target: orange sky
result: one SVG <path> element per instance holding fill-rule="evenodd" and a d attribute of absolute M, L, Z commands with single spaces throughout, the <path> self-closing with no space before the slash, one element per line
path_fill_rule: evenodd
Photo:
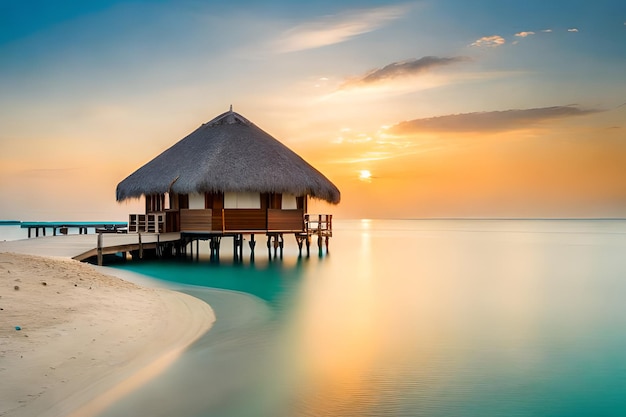
<path fill-rule="evenodd" d="M 340 188 L 343 200 L 339 206 L 312 205 L 312 210 L 332 211 L 338 218 L 493 217 L 624 217 L 626 213 L 626 74 L 624 7 L 619 1 L 576 7 L 555 14 L 540 2 L 531 2 L 518 10 L 485 9 L 481 3 L 470 9 L 456 1 L 406 3 L 348 1 L 344 5 L 324 2 L 297 10 L 285 5 L 261 11 L 231 7 L 208 10 L 184 2 L 140 5 L 111 0 L 106 7 L 87 13 L 57 11 L 50 19 L 28 20 L 34 26 L 0 32 L 0 188 L 0 219 L 37 220 L 123 220 L 141 204 L 115 202 L 115 186 L 133 171 L 208 120 L 227 110 L 229 105 L 308 160 Z M 138 15 L 151 17 L 142 25 L 132 24 Z M 359 178 L 364 169 L 372 173 L 370 178 Z"/>

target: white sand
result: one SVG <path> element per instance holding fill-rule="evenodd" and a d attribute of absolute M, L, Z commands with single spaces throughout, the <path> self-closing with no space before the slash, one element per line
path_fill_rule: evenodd
<path fill-rule="evenodd" d="M 89 416 L 94 415 L 165 369 L 181 352 L 210 328 L 216 317 L 206 303 L 185 294 L 159 289 L 141 287 L 123 280 L 100 273 L 91 266 L 70 260 L 17 254 L 0 253 L 0 371 L 0 416 Z"/>

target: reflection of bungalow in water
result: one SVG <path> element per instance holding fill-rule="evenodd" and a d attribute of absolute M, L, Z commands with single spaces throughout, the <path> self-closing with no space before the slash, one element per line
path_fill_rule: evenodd
<path fill-rule="evenodd" d="M 317 235 L 321 251 L 322 238 L 328 239 L 332 232 L 332 217 L 328 215 L 307 215 L 307 198 L 312 197 L 336 204 L 340 201 L 340 191 L 327 178 L 292 151 L 232 109 L 206 123 L 130 175 L 117 185 L 117 201 L 145 196 L 145 214 L 131 214 L 129 220 L 129 232 L 181 232 L 182 239 L 211 239 L 211 248 L 218 250 L 221 236 L 234 236 L 235 248 L 243 242 L 243 234 L 251 234 L 251 248 L 254 249 L 254 234 L 265 234 L 268 238 L 268 249 L 273 238 L 275 248 L 283 244 L 282 233 L 294 233 L 301 250 L 303 241 L 309 246 L 311 235 Z"/>

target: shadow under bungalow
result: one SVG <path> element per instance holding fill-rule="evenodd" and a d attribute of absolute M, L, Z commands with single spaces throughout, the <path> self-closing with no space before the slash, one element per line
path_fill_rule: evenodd
<path fill-rule="evenodd" d="M 233 238 L 234 259 L 241 258 L 243 253 L 243 235 L 250 235 L 249 246 L 254 257 L 255 235 L 266 235 L 269 257 L 273 248 L 275 257 L 279 249 L 281 256 L 284 243 L 283 234 L 293 234 L 301 252 L 305 243 L 308 255 L 312 238 L 316 235 L 320 254 L 324 242 L 328 252 L 328 241 L 332 234 L 332 214 L 307 214 L 308 198 L 320 199 L 335 204 L 340 203 L 339 189 L 321 173 L 284 145 L 241 115 L 232 111 L 232 105 L 230 110 L 207 122 L 140 168 L 118 184 L 116 194 L 117 201 L 145 197 L 145 213 L 129 215 L 128 233 L 157 233 L 180 232 L 181 238 L 174 250 L 185 253 L 189 246 L 193 254 L 193 243 L 198 248 L 198 240 L 208 240 L 212 257 L 219 257 L 221 238 L 227 236 Z"/>

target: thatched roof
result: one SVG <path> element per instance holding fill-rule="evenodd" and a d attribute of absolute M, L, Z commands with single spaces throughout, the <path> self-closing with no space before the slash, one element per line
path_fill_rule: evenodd
<path fill-rule="evenodd" d="M 140 168 L 118 184 L 116 195 L 118 201 L 150 194 L 174 193 L 183 194 L 211 192 L 261 192 L 287 193 L 299 196 L 307 195 L 333 203 L 340 202 L 340 193 L 336 186 L 299 156 L 277 140 L 231 109 L 206 123 Z"/>

